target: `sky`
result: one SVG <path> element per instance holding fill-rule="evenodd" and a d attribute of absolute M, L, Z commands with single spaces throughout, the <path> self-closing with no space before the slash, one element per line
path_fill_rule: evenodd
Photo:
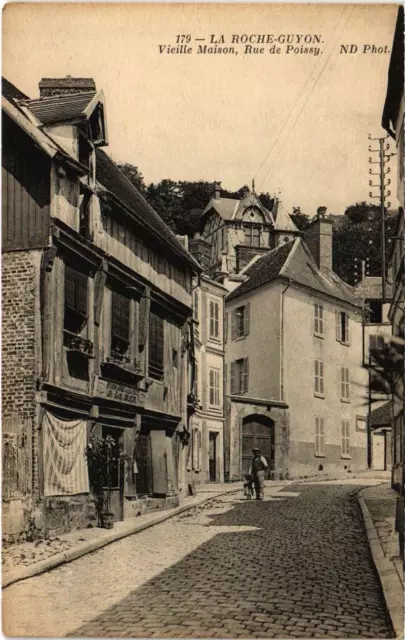
<path fill-rule="evenodd" d="M 319 205 L 326 206 L 331 213 L 343 213 L 348 204 L 369 199 L 369 145 L 377 146 L 367 138 L 385 135 L 380 125 L 386 90 L 387 74 L 398 5 L 164 4 L 8 4 L 3 11 L 3 75 L 31 98 L 39 96 L 38 83 L 42 77 L 92 77 L 105 94 L 109 140 L 107 151 L 116 162 L 129 162 L 139 167 L 147 183 L 164 179 L 221 181 L 223 188 L 234 190 L 255 180 L 256 190 L 277 194 L 290 212 L 293 206 L 312 216 Z M 232 44 L 232 37 L 260 35 L 281 40 L 289 34 L 294 40 L 293 47 L 300 49 L 304 37 L 321 41 L 302 46 L 319 49 L 319 54 L 288 51 L 286 42 L 275 42 L 281 52 L 271 53 L 272 42 L 252 46 L 265 49 L 263 53 L 246 53 L 244 43 Z M 212 34 L 217 41 L 223 36 L 221 47 L 235 47 L 232 54 L 197 54 L 198 46 L 209 44 Z M 191 54 L 160 53 L 159 45 L 176 46 L 176 36 L 190 36 Z M 364 45 L 375 45 L 382 53 L 364 52 Z M 342 53 L 342 46 L 355 45 L 350 53 Z M 395 178 L 395 158 L 391 159 L 391 177 Z M 393 207 L 398 205 L 394 194 L 390 199 Z M 391 191 L 396 194 L 394 179 Z"/>

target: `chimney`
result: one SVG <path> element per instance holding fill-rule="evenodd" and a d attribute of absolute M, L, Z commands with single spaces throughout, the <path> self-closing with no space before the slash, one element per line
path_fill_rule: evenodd
<path fill-rule="evenodd" d="M 96 92 L 96 85 L 94 79 L 90 78 L 74 78 L 70 76 L 66 76 L 65 78 L 42 78 L 39 84 L 40 98 L 50 97 L 51 96 L 73 94 L 88 92 Z"/>
<path fill-rule="evenodd" d="M 221 196 L 221 182 L 216 182 L 218 181 L 214 182 L 214 188 L 213 186 L 212 196 L 213 196 L 215 200 L 219 200 Z"/>
<path fill-rule="evenodd" d="M 304 240 L 311 252 L 321 272 L 326 276 L 330 276 L 332 269 L 332 244 L 333 222 L 325 217 L 326 211 L 326 207 L 319 207 L 316 216 L 304 232 Z"/>

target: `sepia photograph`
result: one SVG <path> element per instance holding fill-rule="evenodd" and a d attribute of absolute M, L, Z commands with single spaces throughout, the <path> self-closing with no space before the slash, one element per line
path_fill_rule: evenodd
<path fill-rule="evenodd" d="M 366 4 L 10 2 L 2 10 L 2 349 L 2 630 L 5 637 L 156 638 L 399 639 L 404 636 L 404 5 Z"/>

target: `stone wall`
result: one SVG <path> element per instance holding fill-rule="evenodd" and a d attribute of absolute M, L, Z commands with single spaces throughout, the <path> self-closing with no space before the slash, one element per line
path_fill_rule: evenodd
<path fill-rule="evenodd" d="M 2 260 L 2 410 L 3 434 L 3 469 L 7 469 L 7 474 L 3 478 L 3 538 L 8 541 L 18 541 L 37 537 L 43 530 L 43 516 L 39 505 L 38 436 L 35 392 L 36 387 L 37 363 L 40 357 L 40 294 L 39 287 L 41 251 L 19 251 L 3 253 Z"/>

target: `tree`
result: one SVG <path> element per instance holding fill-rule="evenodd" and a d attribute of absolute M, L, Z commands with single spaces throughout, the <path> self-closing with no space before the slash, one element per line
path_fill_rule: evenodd
<path fill-rule="evenodd" d="M 142 195 L 145 195 L 146 187 L 143 175 L 137 167 L 129 163 L 119 163 L 118 166 L 119 168 L 125 175 L 129 180 L 138 190 Z"/>
<path fill-rule="evenodd" d="M 300 207 L 293 207 L 293 211 L 291 215 L 291 218 L 298 229 L 298 230 L 303 231 L 309 226 L 310 222 L 309 216 L 301 212 L 301 211 Z"/>
<path fill-rule="evenodd" d="M 367 275 L 374 276 L 381 276 L 382 260 L 381 261 L 382 241 L 381 216 L 379 208 L 366 203 L 358 203 L 346 208 L 343 224 L 334 229 L 333 242 L 333 269 L 342 279 L 350 284 L 356 284 L 355 272 L 356 260 L 358 265 L 364 260 L 368 260 L 368 266 Z M 386 216 L 386 235 L 387 241 L 393 233 L 395 225 L 395 216 Z M 390 249 L 390 243 L 386 241 L 386 257 L 387 263 Z"/>

